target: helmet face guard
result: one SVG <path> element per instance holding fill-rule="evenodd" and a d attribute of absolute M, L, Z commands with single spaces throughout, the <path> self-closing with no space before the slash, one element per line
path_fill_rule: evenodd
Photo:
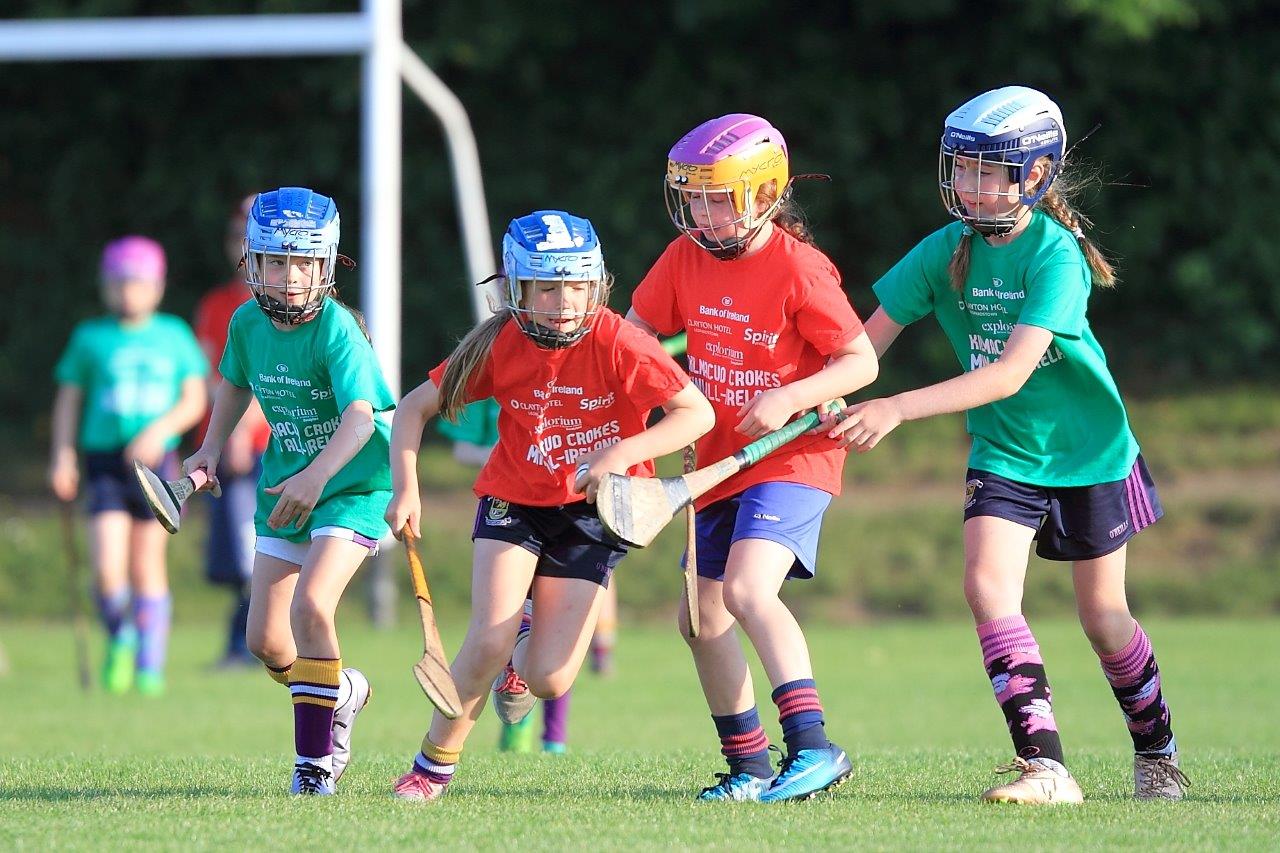
<path fill-rule="evenodd" d="M 985 93 L 961 106 L 948 117 L 941 141 L 938 165 L 940 194 L 947 213 L 986 236 L 1003 236 L 1012 232 L 1018 224 L 1045 195 L 1060 172 L 1065 154 L 1066 134 L 1059 108 L 1046 95 L 1028 88 L 1012 86 Z M 1017 184 L 1018 202 L 1009 209 L 1010 193 L 979 190 L 982 169 L 995 167 L 1010 184 Z M 1043 158 L 1048 160 L 1048 168 L 1037 185 L 1028 185 L 1032 170 Z M 976 209 L 971 209 L 962 201 L 962 195 L 977 196 Z M 959 161 L 961 176 L 956 176 Z"/>
<path fill-rule="evenodd" d="M 305 323 L 315 317 L 334 288 L 337 262 L 354 265 L 337 251 L 341 222 L 336 206 L 330 198 L 301 187 L 287 187 L 260 194 L 253 201 L 246 223 L 243 261 L 247 281 L 259 306 L 271 320 L 288 325 Z M 311 272 L 301 284 L 289 284 L 289 278 L 295 265 Z M 269 269 L 282 270 L 277 280 L 269 284 Z M 283 301 L 272 294 L 271 289 L 286 296 Z M 302 295 L 300 303 L 289 300 L 292 295 Z"/>
<path fill-rule="evenodd" d="M 600 244 L 594 228 L 589 220 L 556 210 L 543 210 L 512 220 L 503 241 L 503 277 L 506 283 L 506 304 L 521 331 L 537 345 L 546 349 L 560 349 L 572 346 L 588 334 L 601 307 L 607 303 L 610 278 L 604 267 Z M 549 283 L 560 285 L 560 308 L 554 311 L 535 311 L 527 305 L 538 285 Z M 564 312 L 565 286 L 580 282 L 588 286 L 585 311 L 571 313 Z M 538 319 L 577 321 L 577 325 L 567 331 L 555 329 Z"/>
<path fill-rule="evenodd" d="M 790 185 L 788 151 L 781 133 L 764 119 L 748 114 L 730 114 L 704 123 L 685 135 L 669 152 L 664 188 L 664 198 L 670 219 L 677 229 L 719 259 L 728 260 L 741 256 L 786 199 Z M 761 190 L 772 182 L 775 196 L 767 210 L 756 213 Z"/>

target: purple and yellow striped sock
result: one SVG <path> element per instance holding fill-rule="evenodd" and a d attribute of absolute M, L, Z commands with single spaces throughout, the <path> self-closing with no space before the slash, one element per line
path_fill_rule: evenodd
<path fill-rule="evenodd" d="M 135 624 L 138 630 L 139 640 L 137 655 L 137 667 L 139 671 L 158 673 L 163 672 L 171 621 L 172 599 L 168 594 L 159 596 L 140 596 L 135 598 L 133 607 Z"/>
<path fill-rule="evenodd" d="M 331 732 L 335 707 L 339 691 L 341 660 L 298 657 L 290 669 L 289 686 L 293 701 L 295 728 L 295 750 L 300 759 L 314 759 L 332 755 Z"/>
<path fill-rule="evenodd" d="M 425 735 L 421 745 L 421 751 L 416 757 L 414 763 L 414 770 L 436 783 L 447 784 L 452 778 L 462 750 L 450 750 L 437 746 Z"/>
<path fill-rule="evenodd" d="M 730 775 L 748 774 L 758 778 L 768 778 L 773 775 L 768 756 L 769 742 L 761 724 L 757 708 L 754 706 L 746 711 L 730 715 L 712 716 L 721 744 L 721 751 L 729 765 Z"/>
<path fill-rule="evenodd" d="M 289 686 L 291 669 L 296 661 L 296 660 L 282 667 L 278 668 L 264 663 L 268 676 L 274 681 L 284 686 Z"/>
<path fill-rule="evenodd" d="M 823 711 L 814 679 L 797 679 L 780 685 L 772 692 L 772 697 L 779 710 L 779 718 L 788 755 L 795 755 L 803 749 L 822 749 L 831 745 L 825 734 L 825 724 Z"/>
<path fill-rule="evenodd" d="M 1140 625 L 1135 620 L 1133 637 L 1123 649 L 1111 655 L 1099 655 L 1103 670 L 1122 709 L 1133 741 L 1135 752 L 1149 757 L 1172 754 L 1176 749 L 1169 710 L 1162 695 L 1160 671 L 1156 663 L 1150 641 Z"/>

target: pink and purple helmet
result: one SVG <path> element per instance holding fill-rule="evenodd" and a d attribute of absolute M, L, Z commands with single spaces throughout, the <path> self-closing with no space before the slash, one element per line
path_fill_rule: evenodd
<path fill-rule="evenodd" d="M 116 280 L 143 279 L 155 281 L 163 281 L 166 274 L 166 255 L 160 244 L 151 238 L 136 235 L 123 237 L 110 242 L 104 248 L 100 265 L 102 280 Z"/>
<path fill-rule="evenodd" d="M 762 117 L 736 112 L 700 124 L 680 139 L 669 152 L 664 194 L 669 215 L 678 229 L 720 259 L 732 259 L 741 255 L 786 198 L 790 184 L 787 144 L 780 131 Z M 732 205 L 733 219 L 716 230 L 746 228 L 746 232 L 726 239 L 717 236 L 704 225 L 711 220 L 711 204 L 718 194 Z M 768 209 L 757 215 L 756 203 L 763 188 L 772 183 L 774 198 Z"/>

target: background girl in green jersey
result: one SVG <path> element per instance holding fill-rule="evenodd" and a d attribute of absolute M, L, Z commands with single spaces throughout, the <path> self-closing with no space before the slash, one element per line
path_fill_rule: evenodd
<path fill-rule="evenodd" d="M 100 614 L 108 636 L 102 683 L 109 692 L 126 692 L 133 685 L 143 694 L 161 694 L 171 608 L 166 559 L 167 534 L 149 509 L 133 474 L 134 461 L 176 477 L 178 438 L 204 414 L 206 403 L 204 378 L 209 368 L 189 327 L 178 317 L 156 312 L 164 292 L 166 261 L 162 246 L 147 237 L 129 236 L 108 243 L 102 257 L 102 294 L 111 316 L 88 319 L 77 326 L 54 371 L 58 387 L 53 413 L 50 482 L 56 497 L 68 503 L 76 498 L 80 484 L 77 448 L 83 452 L 89 515 L 90 553 Z"/>
<path fill-rule="evenodd" d="M 1082 791 L 1066 769 L 1040 650 L 1020 610 L 1031 540 L 1042 558 L 1072 562 L 1079 617 L 1124 714 L 1134 745 L 1135 796 L 1180 800 L 1185 785 L 1150 640 L 1128 611 L 1124 582 L 1126 541 L 1163 514 L 1107 364 L 1085 316 L 1091 285 L 1112 286 L 1114 271 L 1083 232 L 1089 221 L 1071 208 L 1055 184 L 1067 149 L 1061 111 L 1047 95 L 1014 85 L 980 95 L 955 110 L 946 121 L 940 153 L 940 186 L 947 211 L 958 221 L 925 238 L 873 287 L 882 304 L 866 326 L 878 354 L 887 350 L 904 326 L 933 313 L 948 336 L 965 372 L 961 376 L 920 389 L 851 406 L 830 433 L 864 453 L 902 422 L 964 410 L 972 441 L 965 504 L 965 593 L 976 622 L 986 668 L 1018 754 L 1001 771 L 1018 772 L 1016 780 L 987 790 L 985 800 L 1024 803 L 1081 802 Z"/>
<path fill-rule="evenodd" d="M 349 260 L 338 254 L 339 216 L 333 200 L 307 189 L 290 187 L 259 194 L 246 222 L 245 261 L 248 283 L 255 298 L 233 314 L 220 369 L 225 382 L 219 387 L 204 444 L 183 466 L 215 473 L 224 443 L 255 396 L 274 433 L 264 456 L 255 517 L 256 541 L 247 638 L 250 650 L 265 663 L 273 679 L 289 686 L 293 699 L 296 757 L 291 787 L 294 794 L 331 794 L 348 763 L 352 722 L 371 694 L 368 682 L 357 669 L 343 669 L 334 620 L 337 603 L 355 572 L 388 531 L 382 516 L 390 498 L 389 425 L 384 417 L 395 405 L 359 318 L 333 297 L 335 265 Z"/>

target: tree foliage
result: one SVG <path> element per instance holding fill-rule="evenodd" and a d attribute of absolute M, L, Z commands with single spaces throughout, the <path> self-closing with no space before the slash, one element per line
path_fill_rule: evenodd
<path fill-rule="evenodd" d="M 1280 243 L 1267 234 L 1280 177 L 1280 36 L 1261 1 L 1123 0 L 865 3 L 822 1 L 793 5 L 751 0 L 672 0 L 643 4 L 511 3 L 494 0 L 404 0 L 405 39 L 460 96 L 478 135 L 494 235 L 514 215 L 539 207 L 560 206 L 593 218 L 602 233 L 608 262 L 618 277 L 617 308 L 672 235 L 659 190 L 666 150 L 686 130 L 708 117 L 736 110 L 763 113 L 788 135 L 795 172 L 829 172 L 834 183 L 801 185 L 796 192 L 861 313 L 874 310 L 869 284 L 916 241 L 945 222 L 936 189 L 936 147 L 942 119 L 950 109 L 978 91 L 1016 81 L 1047 90 L 1064 108 L 1076 169 L 1093 169 L 1096 191 L 1084 200 L 1101 244 L 1120 261 L 1121 288 L 1094 296 L 1091 316 L 1123 385 L 1134 388 L 1276 377 L 1280 293 L 1269 277 L 1280 265 Z M 48 407 L 51 367 L 74 322 L 97 312 L 96 260 L 103 241 L 128 231 L 155 235 L 168 247 L 172 271 L 166 309 L 187 315 L 204 288 L 228 277 L 220 236 L 231 203 L 248 190 L 296 182 L 335 194 L 343 211 L 347 250 L 359 259 L 359 61 L 350 57 L 5 65 L 0 72 L 0 249 L 9 303 L 1 318 L 0 402 L 9 419 L 28 424 Z M 435 120 L 406 95 L 404 133 L 404 366 L 407 385 L 445 354 L 469 323 L 469 301 L 444 144 Z M 7 14 L 26 18 L 354 10 L 357 4 L 268 0 L 18 0 Z M 894 384 L 955 372 L 941 336 L 931 329 L 911 332 L 885 365 Z"/>

